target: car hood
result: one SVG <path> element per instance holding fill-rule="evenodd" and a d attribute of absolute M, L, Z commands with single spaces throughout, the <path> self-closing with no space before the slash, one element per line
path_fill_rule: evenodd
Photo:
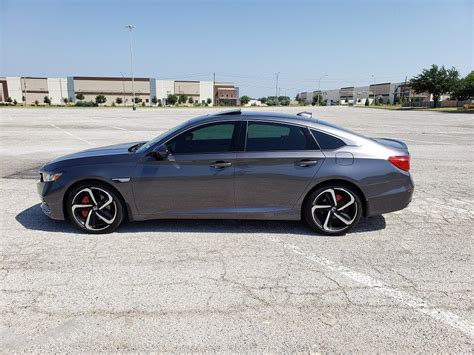
<path fill-rule="evenodd" d="M 74 153 L 59 157 L 49 162 L 43 166 L 41 170 L 50 170 L 52 167 L 73 165 L 94 164 L 115 162 L 122 157 L 130 155 L 129 148 L 139 143 L 145 143 L 140 141 L 141 142 L 132 142 L 94 148 Z"/>

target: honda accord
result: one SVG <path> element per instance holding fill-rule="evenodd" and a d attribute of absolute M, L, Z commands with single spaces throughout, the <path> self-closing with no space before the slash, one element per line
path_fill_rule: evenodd
<path fill-rule="evenodd" d="M 357 224 L 361 216 L 373 216 L 403 209 L 410 203 L 414 187 L 410 174 L 410 157 L 406 144 L 398 140 L 386 138 L 369 138 L 315 118 L 305 112 L 295 115 L 288 114 L 244 112 L 234 110 L 194 118 L 147 142 L 136 142 L 91 149 L 61 157 L 41 167 L 38 192 L 42 200 L 41 208 L 46 215 L 55 220 L 68 220 L 86 233 L 106 233 L 114 231 L 124 220 L 135 221 L 153 219 L 201 218 L 283 220 L 303 220 L 318 233 L 329 235 L 343 235 Z"/>

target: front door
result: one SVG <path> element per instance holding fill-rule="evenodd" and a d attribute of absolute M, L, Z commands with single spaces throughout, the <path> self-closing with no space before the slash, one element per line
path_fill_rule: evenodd
<path fill-rule="evenodd" d="M 236 206 L 241 213 L 250 212 L 275 213 L 288 211 L 292 208 L 308 186 L 321 166 L 325 158 L 307 128 L 293 125 L 269 122 L 249 121 L 247 127 L 247 134 L 244 152 L 237 153 L 235 176 Z"/>
<path fill-rule="evenodd" d="M 234 145 L 238 134 L 240 122 L 229 121 L 202 125 L 188 130 L 166 143 L 170 154 L 167 159 L 161 161 L 149 156 L 144 157 L 142 161 L 138 163 L 132 178 L 133 188 L 136 206 L 140 214 L 145 215 L 168 216 L 225 213 L 235 208 L 234 189 L 235 150 Z"/>

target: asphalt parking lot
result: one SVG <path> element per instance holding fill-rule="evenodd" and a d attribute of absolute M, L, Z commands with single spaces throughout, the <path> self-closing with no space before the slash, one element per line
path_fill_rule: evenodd
<path fill-rule="evenodd" d="M 113 234 L 96 236 L 79 233 L 66 222 L 51 221 L 41 213 L 36 192 L 37 170 L 44 163 L 60 155 L 97 146 L 148 139 L 188 118 L 213 111 L 209 109 L 113 109 L 1 108 L 1 179 L 0 228 L 1 234 L 0 351 L 121 351 L 144 350 L 177 351 L 255 351 L 468 352 L 474 351 L 473 277 L 474 163 L 473 149 L 474 115 L 433 112 L 398 111 L 336 107 L 310 108 L 314 115 L 371 136 L 399 138 L 408 144 L 412 155 L 412 172 L 416 186 L 413 202 L 403 211 L 363 220 L 353 232 L 343 237 L 322 237 L 298 222 L 245 221 L 152 221 L 127 224 Z M 302 108 L 277 108 L 276 111 L 297 112 Z"/>

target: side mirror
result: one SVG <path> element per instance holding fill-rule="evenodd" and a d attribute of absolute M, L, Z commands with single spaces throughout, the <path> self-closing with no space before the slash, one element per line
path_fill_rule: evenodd
<path fill-rule="evenodd" d="M 170 153 L 167 148 L 165 144 L 160 144 L 162 145 L 159 145 L 152 150 L 151 155 L 158 160 L 162 160 L 166 159 L 169 155 Z"/>

